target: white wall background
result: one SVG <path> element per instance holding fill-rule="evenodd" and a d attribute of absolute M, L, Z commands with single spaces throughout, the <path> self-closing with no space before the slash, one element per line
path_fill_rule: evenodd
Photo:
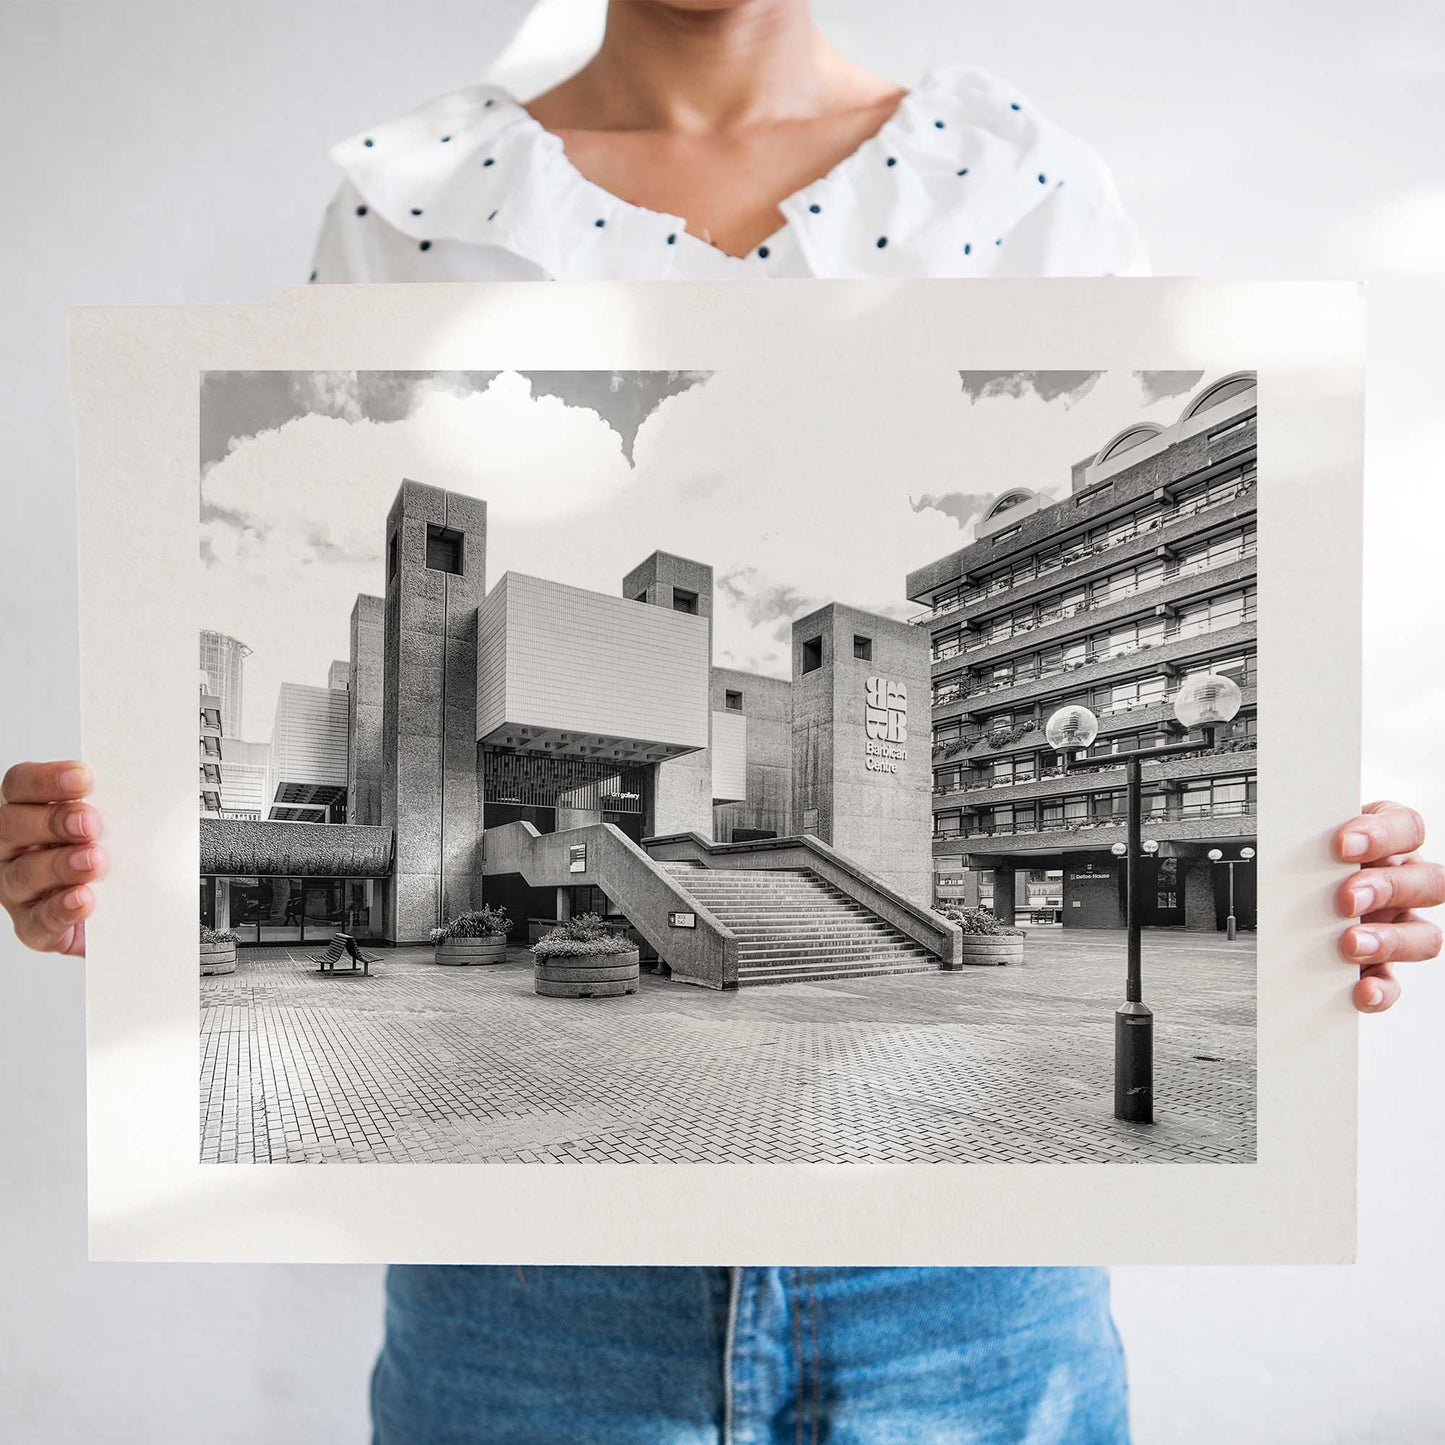
<path fill-rule="evenodd" d="M 1161 272 L 1268 278 L 1368 275 L 1375 280 L 1368 547 L 1367 795 L 1410 798 L 1445 826 L 1438 734 L 1445 710 L 1439 662 L 1441 488 L 1445 479 L 1445 158 L 1445 13 L 1425 0 L 1188 0 L 1037 1 L 1027 6 L 941 0 L 821 0 L 821 16 L 847 50 L 906 82 L 935 58 L 972 59 L 1006 75 L 1110 158 Z M 65 372 L 65 309 L 70 303 L 257 300 L 307 275 L 314 222 L 332 186 L 327 144 L 482 73 L 518 0 L 52 3 L 0 4 L 0 317 L 0 762 L 72 753 L 77 739 L 72 483 Z M 365 1379 L 379 1335 L 379 1271 L 368 1268 L 139 1267 L 84 1261 L 83 983 L 79 963 L 27 957 L 6 937 L 0 956 L 0 1438 L 22 1442 L 358 1442 L 366 1439 Z M 1438 1442 L 1445 1428 L 1438 1363 L 1445 1348 L 1442 1119 L 1445 977 L 1426 967 L 1408 976 L 1403 1007 L 1364 1024 L 1362 1230 L 1359 1266 L 1340 1270 L 1119 1270 L 1116 1309 L 1132 1355 L 1136 1429 L 1141 1445 L 1241 1442 Z M 587 0 L 548 0 L 510 73 L 524 85 L 560 70 L 597 8 Z"/>

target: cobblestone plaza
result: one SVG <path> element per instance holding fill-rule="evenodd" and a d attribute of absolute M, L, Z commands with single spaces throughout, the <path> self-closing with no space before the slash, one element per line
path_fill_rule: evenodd
<path fill-rule="evenodd" d="M 1255 941 L 1196 933 L 1151 933 L 1145 939 L 1145 997 L 1156 1012 L 1156 1125 L 1129 1125 L 1112 1118 L 1113 1011 L 1124 993 L 1124 932 L 1032 929 L 1023 966 L 906 974 L 713 992 L 644 975 L 640 993 L 616 999 L 556 1000 L 533 993 L 531 955 L 520 947 L 493 968 L 438 968 L 429 949 L 388 950 L 368 976 L 317 974 L 317 949 L 246 949 L 234 974 L 201 979 L 200 1157 L 209 1162 L 452 1161 L 672 1163 L 1059 1162 L 1249 1162 L 1255 1158 Z"/>

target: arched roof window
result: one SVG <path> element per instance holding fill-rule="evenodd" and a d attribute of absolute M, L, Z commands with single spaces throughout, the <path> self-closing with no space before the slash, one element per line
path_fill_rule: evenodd
<path fill-rule="evenodd" d="M 1147 442 L 1161 434 L 1162 429 L 1151 424 L 1141 424 L 1128 429 L 1109 442 L 1096 458 L 1096 464 L 1112 459 Z"/>
<path fill-rule="evenodd" d="M 986 514 L 986 519 L 991 519 L 1012 508 L 1028 500 L 1035 494 L 1025 489 L 1016 489 L 1004 493 L 993 503 Z"/>
<path fill-rule="evenodd" d="M 1257 378 L 1252 372 L 1225 378 L 1207 388 L 1188 404 L 1182 418 L 1187 420 L 1256 388 Z"/>

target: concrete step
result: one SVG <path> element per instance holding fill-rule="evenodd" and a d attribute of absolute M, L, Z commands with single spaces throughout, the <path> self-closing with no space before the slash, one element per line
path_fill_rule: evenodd
<path fill-rule="evenodd" d="M 842 981 L 872 977 L 907 974 L 930 973 L 939 971 L 937 963 L 923 963 L 911 965 L 894 965 L 860 966 L 841 969 L 825 966 L 802 968 L 777 967 L 752 969 L 747 972 L 739 970 L 739 987 L 805 982 Z"/>
<path fill-rule="evenodd" d="M 737 956 L 738 968 L 770 959 L 786 959 L 790 962 L 814 962 L 842 966 L 870 958 L 885 958 L 895 962 L 910 958 L 930 959 L 934 956 L 922 948 L 760 948 L 748 954 L 740 951 Z"/>
<path fill-rule="evenodd" d="M 843 926 L 828 925 L 800 926 L 785 928 L 763 926 L 742 921 L 729 925 L 739 939 L 766 939 L 778 937 L 790 937 L 841 941 L 853 938 L 893 939 L 906 936 L 886 926 L 871 924 Z"/>

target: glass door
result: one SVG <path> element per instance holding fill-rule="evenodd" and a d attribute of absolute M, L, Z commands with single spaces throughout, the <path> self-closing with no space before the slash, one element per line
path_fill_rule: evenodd
<path fill-rule="evenodd" d="M 341 880 L 329 879 L 320 880 L 308 879 L 303 882 L 301 906 L 299 910 L 301 926 L 301 941 L 310 942 L 330 938 L 334 933 L 348 931 L 343 885 Z"/>

